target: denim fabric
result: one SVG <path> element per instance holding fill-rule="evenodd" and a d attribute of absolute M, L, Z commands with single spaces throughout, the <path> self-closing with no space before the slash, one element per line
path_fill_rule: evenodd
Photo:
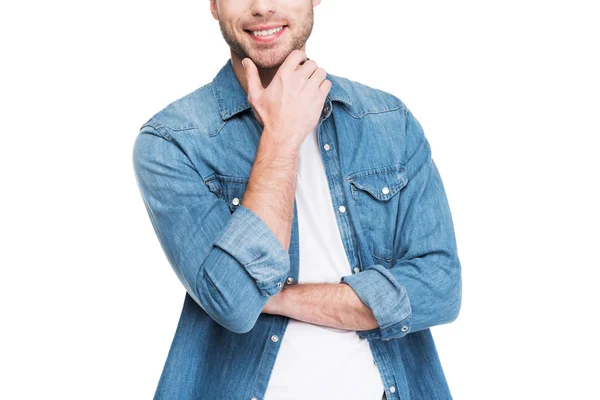
<path fill-rule="evenodd" d="M 152 225 L 170 265 L 186 290 L 181 316 L 154 397 L 158 399 L 262 399 L 289 319 L 283 316 L 260 313 L 268 298 L 298 280 L 299 257 L 297 209 L 295 204 L 289 253 L 261 218 L 241 204 L 263 128 L 253 113 L 229 59 L 212 81 L 167 106 L 143 124 L 133 147 L 133 165 L 137 182 Z M 339 282 L 351 286 L 361 300 L 371 309 L 380 327 L 356 333 L 363 339 L 367 339 L 383 380 L 386 399 L 421 400 L 452 399 L 430 328 L 456 320 L 461 306 L 461 272 L 451 214 L 440 175 L 420 124 L 400 99 L 386 92 L 338 76 L 326 74 L 332 84 L 319 122 L 318 139 L 337 223 L 351 270 Z"/>

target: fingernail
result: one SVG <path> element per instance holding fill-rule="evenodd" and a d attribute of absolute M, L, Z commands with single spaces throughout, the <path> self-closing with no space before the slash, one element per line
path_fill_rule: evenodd
<path fill-rule="evenodd" d="M 242 64 L 245 69 L 246 67 L 246 63 L 245 65 L 246 60 L 245 57 L 242 61 Z"/>

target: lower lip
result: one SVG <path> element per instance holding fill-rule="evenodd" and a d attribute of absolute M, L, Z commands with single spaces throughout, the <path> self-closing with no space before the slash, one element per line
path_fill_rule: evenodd
<path fill-rule="evenodd" d="M 287 27 L 288 26 L 284 26 L 281 30 L 270 35 L 260 36 L 255 35 L 250 32 L 246 31 L 247 34 L 253 39 L 257 42 L 264 43 L 268 43 L 272 42 L 276 40 L 286 31 Z"/>

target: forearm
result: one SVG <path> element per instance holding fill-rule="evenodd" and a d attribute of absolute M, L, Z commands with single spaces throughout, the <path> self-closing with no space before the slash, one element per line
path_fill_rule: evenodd
<path fill-rule="evenodd" d="M 359 331 L 377 328 L 377 323 L 370 308 L 363 303 L 349 285 L 329 283 L 301 283 L 287 286 L 275 296 L 270 299 L 270 303 L 264 312 L 282 315 L 305 322 L 341 329 Z"/>
<path fill-rule="evenodd" d="M 289 251 L 293 213 L 294 197 L 296 188 L 298 153 L 296 148 L 277 143 L 265 129 L 262 135 L 257 151 L 256 157 L 250 175 L 247 187 L 241 203 L 261 217 L 278 238 L 284 248 Z"/>

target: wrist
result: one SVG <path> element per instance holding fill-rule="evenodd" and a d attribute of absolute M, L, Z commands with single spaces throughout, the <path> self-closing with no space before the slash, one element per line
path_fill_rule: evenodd
<path fill-rule="evenodd" d="M 280 132 L 267 128 L 265 128 L 262 133 L 261 138 L 261 142 L 266 142 L 269 148 L 275 148 L 279 154 L 284 154 L 297 159 L 299 153 L 300 145 L 294 141 L 294 135 L 290 133 L 291 134 L 283 134 Z"/>

